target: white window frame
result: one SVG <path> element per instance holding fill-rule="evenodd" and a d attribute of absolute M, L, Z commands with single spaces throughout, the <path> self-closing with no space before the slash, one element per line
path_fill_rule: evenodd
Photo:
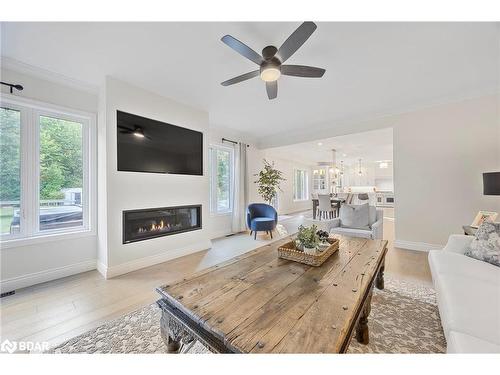
<path fill-rule="evenodd" d="M 300 202 L 309 200 L 309 175 L 308 170 L 304 169 L 296 168 L 295 170 L 294 168 L 293 183 L 293 198 L 294 202 Z M 304 179 L 303 183 L 304 187 L 303 192 L 304 193 L 302 198 L 298 198 L 297 195 L 297 172 L 304 172 Z"/>
<path fill-rule="evenodd" d="M 8 94 L 2 94 L 0 98 L 0 106 L 21 111 L 21 175 L 20 228 L 20 232 L 16 234 L 0 235 L 1 248 L 7 248 L 40 243 L 65 238 L 76 238 L 96 234 L 97 219 L 96 214 L 97 208 L 96 199 L 97 195 L 96 150 L 96 123 L 94 114 L 53 105 Z M 83 221 L 83 226 L 40 231 L 39 224 L 39 205 L 40 167 L 39 160 L 40 116 L 50 117 L 82 123 L 82 157 L 83 169 L 82 205 Z"/>
<path fill-rule="evenodd" d="M 213 144 L 209 146 L 209 165 L 210 187 L 210 212 L 212 216 L 221 215 L 227 215 L 232 214 L 233 210 L 234 182 L 234 148 L 221 145 L 217 145 Z M 215 188 L 217 183 L 217 163 L 216 152 L 217 150 L 229 152 L 230 156 L 230 165 L 229 170 L 230 176 L 229 205 L 229 209 L 225 210 L 217 210 L 217 189 Z"/>

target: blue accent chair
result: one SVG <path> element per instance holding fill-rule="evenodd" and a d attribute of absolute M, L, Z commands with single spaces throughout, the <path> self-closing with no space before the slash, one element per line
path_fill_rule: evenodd
<path fill-rule="evenodd" d="M 261 203 L 251 203 L 247 208 L 247 225 L 250 230 L 250 235 L 254 234 L 254 239 L 256 239 L 257 231 L 265 231 L 270 235 L 272 240 L 272 232 L 276 227 L 278 220 L 278 215 L 276 210 L 271 206 L 267 204 Z"/>

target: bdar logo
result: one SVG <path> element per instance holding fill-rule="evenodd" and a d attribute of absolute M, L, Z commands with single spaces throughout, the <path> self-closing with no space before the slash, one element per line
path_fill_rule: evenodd
<path fill-rule="evenodd" d="M 0 346 L 0 350 L 4 352 L 13 353 L 16 349 L 17 346 L 16 342 L 12 342 L 7 339 L 8 340 L 3 341 Z"/>

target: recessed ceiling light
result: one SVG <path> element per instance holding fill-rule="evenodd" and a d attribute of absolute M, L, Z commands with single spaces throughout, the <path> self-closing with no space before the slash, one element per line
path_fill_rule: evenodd
<path fill-rule="evenodd" d="M 317 144 L 318 146 L 322 146 L 324 144 L 322 142 L 318 142 Z"/>
<path fill-rule="evenodd" d="M 347 154 L 343 153 L 345 154 L 342 154 L 343 157 L 347 157 Z"/>

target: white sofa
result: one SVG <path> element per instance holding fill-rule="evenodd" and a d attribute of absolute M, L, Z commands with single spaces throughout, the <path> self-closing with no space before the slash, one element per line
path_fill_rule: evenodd
<path fill-rule="evenodd" d="M 436 291 L 439 311 L 442 325 L 447 342 L 447 353 L 500 353 L 500 267 L 465 256 L 464 252 L 474 237 L 462 235 L 451 235 L 444 249 L 431 251 L 428 257 L 434 285 Z"/>
<path fill-rule="evenodd" d="M 371 239 L 382 239 L 383 235 L 383 209 L 373 206 L 369 206 L 369 227 L 366 229 L 343 227 L 342 225 L 342 210 L 339 217 L 331 220 L 330 225 L 330 234 L 338 234 L 353 237 L 359 237 Z"/>

